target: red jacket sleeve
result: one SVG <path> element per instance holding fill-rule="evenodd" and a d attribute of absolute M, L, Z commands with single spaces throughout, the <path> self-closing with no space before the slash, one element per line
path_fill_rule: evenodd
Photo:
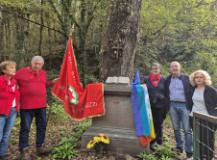
<path fill-rule="evenodd" d="M 0 79 L 0 99 L 4 98 L 8 98 L 8 93 L 6 92 L 8 89 L 8 88 L 4 83 L 2 79 Z"/>

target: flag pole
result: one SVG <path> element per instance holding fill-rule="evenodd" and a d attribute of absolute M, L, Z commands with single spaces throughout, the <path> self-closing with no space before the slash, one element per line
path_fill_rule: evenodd
<path fill-rule="evenodd" d="M 69 35 L 69 39 L 71 36 L 71 39 L 73 35 L 74 37 L 75 25 L 73 24 L 70 30 Z"/>
<path fill-rule="evenodd" d="M 52 105 L 50 106 L 47 102 L 48 109 L 49 107 L 48 111 L 46 123 L 46 127 L 48 124 L 49 120 L 51 111 Z M 75 25 L 73 24 L 70 30 L 69 35 L 69 36 L 67 37 L 72 38 L 73 35 L 74 37 Z M 55 97 L 57 98 L 56 95 Z M 52 95 L 53 95 L 53 94 L 52 93 Z"/>

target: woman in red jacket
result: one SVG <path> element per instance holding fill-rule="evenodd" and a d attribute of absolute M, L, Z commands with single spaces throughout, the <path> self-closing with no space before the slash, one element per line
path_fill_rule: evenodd
<path fill-rule="evenodd" d="M 12 61 L 3 61 L 0 65 L 0 71 L 4 74 L 0 76 L 0 159 L 6 159 L 7 155 L 8 146 L 10 134 L 14 124 L 19 105 L 19 100 L 18 102 L 19 94 L 18 89 L 16 81 L 13 77 L 15 75 L 16 69 L 16 63 Z"/>

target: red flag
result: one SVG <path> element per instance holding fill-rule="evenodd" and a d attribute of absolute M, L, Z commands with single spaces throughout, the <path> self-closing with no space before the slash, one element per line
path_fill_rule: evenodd
<path fill-rule="evenodd" d="M 88 84 L 86 90 L 87 93 L 85 107 L 83 114 L 84 117 L 94 117 L 103 115 L 105 111 L 104 106 L 104 95 L 103 84 L 101 83 L 98 83 L 94 84 Z"/>
<path fill-rule="evenodd" d="M 59 74 L 59 79 L 52 89 L 52 91 L 53 95 L 63 102 L 65 107 L 65 112 L 69 114 L 72 118 L 79 121 L 87 118 L 90 117 L 98 116 L 104 114 L 104 105 L 103 88 L 103 84 L 101 83 L 87 85 L 87 89 L 83 89 L 83 87 L 80 81 L 75 57 L 71 38 L 69 38 L 65 55 L 63 63 L 61 67 L 60 76 Z M 92 112 L 89 112 L 90 108 Z M 90 105 L 90 104 L 94 104 L 95 105 Z M 93 94 L 96 93 L 98 94 Z"/>

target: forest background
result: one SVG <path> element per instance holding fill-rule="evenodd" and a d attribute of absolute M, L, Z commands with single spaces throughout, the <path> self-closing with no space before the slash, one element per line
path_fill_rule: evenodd
<path fill-rule="evenodd" d="M 100 56 L 104 34 L 103 34 L 108 22 L 108 12 L 111 1 L 105 0 L 10 0 L 0 0 L 0 60 L 9 59 L 14 59 L 17 63 L 19 68 L 29 64 L 30 60 L 33 55 L 41 55 L 45 57 L 46 63 L 45 67 L 53 75 L 57 75 L 61 65 L 65 50 L 67 40 L 73 25 L 74 27 L 74 33 L 73 35 L 75 52 L 82 82 L 87 83 L 99 80 L 100 75 Z M 142 75 L 147 74 L 151 63 L 156 60 L 163 65 L 163 74 L 168 75 L 168 63 L 173 60 L 177 60 L 181 62 L 185 73 L 191 73 L 193 70 L 202 68 L 208 71 L 212 76 L 215 85 L 217 82 L 217 20 L 217 0 L 143 0 L 141 6 L 139 24 L 138 39 L 136 47 L 135 65 L 134 70 L 139 69 Z"/>
<path fill-rule="evenodd" d="M 73 29 L 72 35 L 74 42 L 74 48 L 81 80 L 84 84 L 104 80 L 107 75 L 104 71 L 112 70 L 112 75 L 118 74 L 117 76 L 128 74 L 128 66 L 129 72 L 139 70 L 142 77 L 148 73 L 151 63 L 156 61 L 162 64 L 162 72 L 164 76 L 168 75 L 168 65 L 173 60 L 177 60 L 182 64 L 184 73 L 189 74 L 197 69 L 202 69 L 207 70 L 211 75 L 215 86 L 217 83 L 217 0 L 143 0 L 140 7 L 140 0 L 0 0 L 0 61 L 7 59 L 11 59 L 17 61 L 18 69 L 29 64 L 33 55 L 42 55 L 45 59 L 45 69 L 48 70 L 50 80 L 57 77 L 64 56 L 67 40 Z M 46 142 L 49 147 L 54 148 L 52 154 L 46 159 L 58 159 L 62 158 L 69 159 L 88 157 L 95 160 L 96 156 L 82 152 L 77 153 L 80 142 L 80 138 L 83 132 L 91 125 L 90 120 L 83 123 L 76 123 L 70 120 L 64 112 L 62 104 L 54 100 L 49 93 L 48 125 L 47 138 Z M 170 148 L 175 143 L 168 138 L 173 135 L 170 122 L 168 118 L 164 124 L 165 136 L 168 146 L 162 151 L 157 152 L 157 158 L 151 154 L 141 153 L 139 157 L 143 159 L 159 159 L 159 153 L 163 154 L 161 159 L 170 159 L 172 154 Z M 20 118 L 18 116 L 12 136 L 10 146 L 11 159 L 16 159 L 19 154 L 18 147 L 18 139 Z M 30 140 L 33 147 L 35 133 L 33 129 Z M 127 44 L 131 44 L 128 49 L 123 51 L 123 47 L 127 48 Z M 103 159 L 107 159 L 111 155 L 106 155 Z M 133 18 L 128 18 L 129 15 L 133 15 Z M 131 49 L 134 53 L 128 53 Z M 132 35 L 137 33 L 137 39 L 135 35 Z M 119 72 L 123 68 L 123 72 Z"/>

